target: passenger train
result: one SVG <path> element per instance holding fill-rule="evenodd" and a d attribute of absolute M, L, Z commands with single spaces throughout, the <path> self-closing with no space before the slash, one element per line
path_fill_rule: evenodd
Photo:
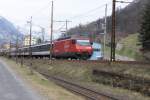
<path fill-rule="evenodd" d="M 91 56 L 93 52 L 93 50 L 90 39 L 88 38 L 74 38 L 69 37 L 65 38 L 61 38 L 52 42 L 52 57 L 57 58 L 67 58 L 84 59 L 89 59 Z M 4 54 L 12 57 L 15 56 L 21 57 L 19 56 L 30 57 L 28 56 L 32 55 L 32 57 L 49 57 L 50 53 L 50 49 L 51 45 L 50 43 L 45 43 L 37 45 L 32 45 L 30 48 L 29 46 L 18 48 L 19 49 L 14 48 L 8 49 L 10 50 L 5 50 L 1 51 L 1 54 Z M 31 53 L 30 51 L 31 49 Z"/>

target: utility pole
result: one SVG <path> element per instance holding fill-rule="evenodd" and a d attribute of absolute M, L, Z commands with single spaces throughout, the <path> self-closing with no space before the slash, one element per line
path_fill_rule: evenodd
<path fill-rule="evenodd" d="M 51 30 L 50 43 L 50 60 L 52 63 L 52 55 L 53 45 L 53 41 L 52 43 L 53 39 L 53 2 L 52 0 L 51 11 Z"/>
<path fill-rule="evenodd" d="M 46 41 L 45 40 L 44 35 L 45 37 L 45 29 L 43 28 L 41 28 L 42 34 L 42 42 Z"/>
<path fill-rule="evenodd" d="M 115 35 L 116 35 L 115 31 L 116 27 L 116 14 L 115 9 L 116 11 L 116 0 L 113 0 L 112 7 L 112 27 L 111 40 L 111 55 L 110 60 L 111 62 L 115 61 L 115 50 L 116 44 L 115 41 L 116 43 L 115 39 Z"/>
<path fill-rule="evenodd" d="M 66 34 L 68 30 L 68 21 L 66 19 Z"/>
<path fill-rule="evenodd" d="M 18 52 L 19 54 L 18 49 L 18 33 L 17 31 L 16 43 L 16 64 L 18 60 Z"/>
<path fill-rule="evenodd" d="M 10 37 L 10 41 L 9 46 L 10 44 L 9 48 L 9 52 L 8 57 L 12 58 L 11 57 L 11 39 Z"/>
<path fill-rule="evenodd" d="M 24 59 L 24 50 L 22 49 L 21 54 L 22 55 L 21 58 L 21 67 L 23 67 Z M 22 48 L 24 47 L 24 43 L 22 46 Z M 24 38 L 22 37 L 23 42 L 24 40 Z"/>
<path fill-rule="evenodd" d="M 30 34 L 29 47 L 30 45 L 29 50 L 29 54 L 32 59 L 32 47 L 31 49 L 32 41 L 32 15 L 31 18 L 29 22 L 28 22 L 30 25 Z"/>
<path fill-rule="evenodd" d="M 116 60 L 115 57 L 116 46 L 116 42 L 115 37 L 116 39 L 116 2 L 123 3 L 131 3 L 133 2 L 121 1 L 113 0 L 112 3 L 112 28 L 111 41 L 111 54 L 110 61 L 112 62 Z M 135 1 L 135 3 L 136 3 L 136 2 Z"/>
<path fill-rule="evenodd" d="M 32 15 L 29 22 L 28 22 L 30 25 L 30 34 L 29 47 L 30 45 L 29 50 L 29 55 L 31 59 L 30 64 L 30 71 L 31 75 L 33 75 L 32 66 L 32 46 L 31 48 L 32 42 Z"/>
<path fill-rule="evenodd" d="M 107 5 L 106 3 L 105 14 L 105 23 L 104 36 L 104 44 L 103 51 L 104 49 L 103 54 L 103 58 L 105 55 L 106 45 L 106 41 L 107 29 Z"/>
<path fill-rule="evenodd" d="M 41 37 L 43 43 L 45 39 L 45 28 L 42 27 L 38 25 L 38 26 L 41 30 L 41 35 L 42 39 Z"/>
<path fill-rule="evenodd" d="M 68 30 L 68 23 L 70 22 L 72 22 L 66 19 L 66 34 Z"/>

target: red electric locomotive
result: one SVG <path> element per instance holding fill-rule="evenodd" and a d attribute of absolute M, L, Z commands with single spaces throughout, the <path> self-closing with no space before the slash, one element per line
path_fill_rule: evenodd
<path fill-rule="evenodd" d="M 79 59 L 77 58 L 82 59 L 86 59 L 90 58 L 90 57 L 92 54 L 93 49 L 92 48 L 91 44 L 90 39 L 86 38 L 66 38 L 62 39 L 58 39 L 57 41 L 54 41 L 53 50 L 53 56 L 57 58 L 72 58 Z"/>

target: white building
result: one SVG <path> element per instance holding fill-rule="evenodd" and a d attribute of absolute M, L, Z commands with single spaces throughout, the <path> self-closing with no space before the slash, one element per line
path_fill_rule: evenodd
<path fill-rule="evenodd" d="M 23 44 L 25 45 L 23 46 L 29 46 L 30 44 L 30 35 L 26 35 L 28 36 L 25 36 Z M 31 45 L 35 45 L 37 43 L 37 39 L 34 37 L 32 37 L 31 41 Z"/>

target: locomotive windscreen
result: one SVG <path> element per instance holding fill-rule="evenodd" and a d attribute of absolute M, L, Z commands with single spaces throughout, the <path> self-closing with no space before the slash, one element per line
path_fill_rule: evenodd
<path fill-rule="evenodd" d="M 89 40 L 77 40 L 77 44 L 78 44 L 82 46 L 90 46 L 91 45 Z"/>

